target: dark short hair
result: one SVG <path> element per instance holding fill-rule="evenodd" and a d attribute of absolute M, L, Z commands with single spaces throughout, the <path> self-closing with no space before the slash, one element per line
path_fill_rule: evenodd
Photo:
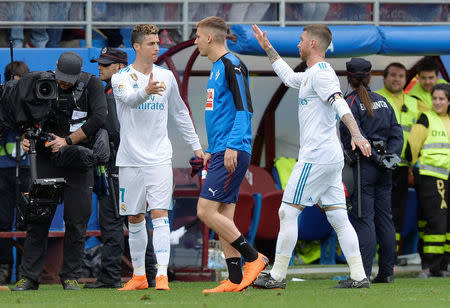
<path fill-rule="evenodd" d="M 131 42 L 132 46 L 136 43 L 142 43 L 146 35 L 151 35 L 153 34 L 158 35 L 159 30 L 158 27 L 152 24 L 141 24 L 136 26 L 132 29 Z"/>
<path fill-rule="evenodd" d="M 216 31 L 215 35 L 217 38 L 217 40 L 225 40 L 226 36 L 228 33 L 228 27 L 224 19 L 220 17 L 216 16 L 211 16 L 203 19 L 199 22 L 197 23 L 197 27 L 205 27 L 210 28 Z"/>
<path fill-rule="evenodd" d="M 332 40 L 332 34 L 330 30 L 326 25 L 322 24 L 310 24 L 303 28 L 303 31 L 307 31 L 306 32 L 317 40 L 318 40 L 320 45 L 326 50 L 330 44 Z"/>
<path fill-rule="evenodd" d="M 9 81 L 10 80 L 15 76 L 13 75 L 17 75 L 21 77 L 25 74 L 29 72 L 29 68 L 27 64 L 25 62 L 21 61 L 13 61 L 8 64 L 5 68 L 4 74 L 5 78 L 5 82 Z"/>
<path fill-rule="evenodd" d="M 437 74 L 439 74 L 440 67 L 438 63 L 433 57 L 429 56 L 425 57 L 417 63 L 416 70 L 417 74 L 419 74 L 424 71 L 433 71 Z"/>
<path fill-rule="evenodd" d="M 394 67 L 405 70 L 405 72 L 407 71 L 406 67 L 402 64 L 398 62 L 392 62 L 394 63 L 390 63 L 384 70 L 383 73 L 383 77 L 386 78 L 389 72 L 389 69 L 392 67 Z"/>
<path fill-rule="evenodd" d="M 436 84 L 432 89 L 431 93 L 433 96 L 434 91 L 439 90 L 445 91 L 444 92 L 448 100 L 450 101 L 450 84 L 444 83 L 442 84 Z"/>

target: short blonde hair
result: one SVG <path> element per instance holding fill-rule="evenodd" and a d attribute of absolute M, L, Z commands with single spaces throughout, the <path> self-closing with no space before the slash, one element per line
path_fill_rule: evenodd
<path fill-rule="evenodd" d="M 228 27 L 224 19 L 220 17 L 216 16 L 211 16 L 201 20 L 197 25 L 198 29 L 200 27 L 209 28 L 213 30 L 214 32 L 214 40 L 222 42 L 223 41 L 224 41 L 228 33 Z"/>
<path fill-rule="evenodd" d="M 132 47 L 134 43 L 142 43 L 146 35 L 151 35 L 153 34 L 158 35 L 159 30 L 158 27 L 152 24 L 142 24 L 135 26 L 132 30 L 131 41 Z"/>

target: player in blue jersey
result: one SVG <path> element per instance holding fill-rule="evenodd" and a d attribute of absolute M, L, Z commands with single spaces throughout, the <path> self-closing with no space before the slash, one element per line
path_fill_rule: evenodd
<path fill-rule="evenodd" d="M 201 220 L 218 234 L 226 259 L 229 274 L 229 278 L 219 286 L 213 289 L 204 290 L 203 293 L 231 292 L 241 291 L 251 284 L 265 267 L 268 262 L 267 258 L 255 250 L 239 231 L 233 221 L 234 213 L 241 183 L 250 163 L 251 149 L 251 120 L 253 112 L 249 88 L 249 75 L 248 70 L 244 63 L 234 55 L 228 52 L 225 46 L 225 40 L 228 30 L 226 23 L 222 18 L 211 16 L 198 22 L 195 43 L 199 50 L 201 56 L 207 56 L 213 64 L 207 86 L 207 98 L 205 110 L 206 127 L 209 146 L 206 152 L 204 163 L 210 160 L 209 170 L 201 191 L 197 209 L 197 214 Z M 243 276 L 241 266 L 241 255 L 246 262 Z"/>

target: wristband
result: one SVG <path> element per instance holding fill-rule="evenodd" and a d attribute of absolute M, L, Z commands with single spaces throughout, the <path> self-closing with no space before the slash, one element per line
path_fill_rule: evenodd
<path fill-rule="evenodd" d="M 66 140 L 67 145 L 72 145 L 72 141 L 69 135 L 65 137 L 65 142 Z"/>

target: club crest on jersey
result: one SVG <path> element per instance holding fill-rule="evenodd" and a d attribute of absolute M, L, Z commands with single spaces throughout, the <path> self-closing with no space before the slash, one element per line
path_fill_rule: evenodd
<path fill-rule="evenodd" d="M 207 100 L 205 108 L 206 111 L 212 111 L 214 107 L 214 89 L 207 89 Z"/>
<path fill-rule="evenodd" d="M 166 89 L 166 85 L 164 81 L 161 81 L 160 83 L 161 85 L 164 89 L 165 91 Z"/>
<path fill-rule="evenodd" d="M 138 80 L 138 76 L 134 73 L 131 73 L 130 76 L 134 81 L 137 81 Z"/>

